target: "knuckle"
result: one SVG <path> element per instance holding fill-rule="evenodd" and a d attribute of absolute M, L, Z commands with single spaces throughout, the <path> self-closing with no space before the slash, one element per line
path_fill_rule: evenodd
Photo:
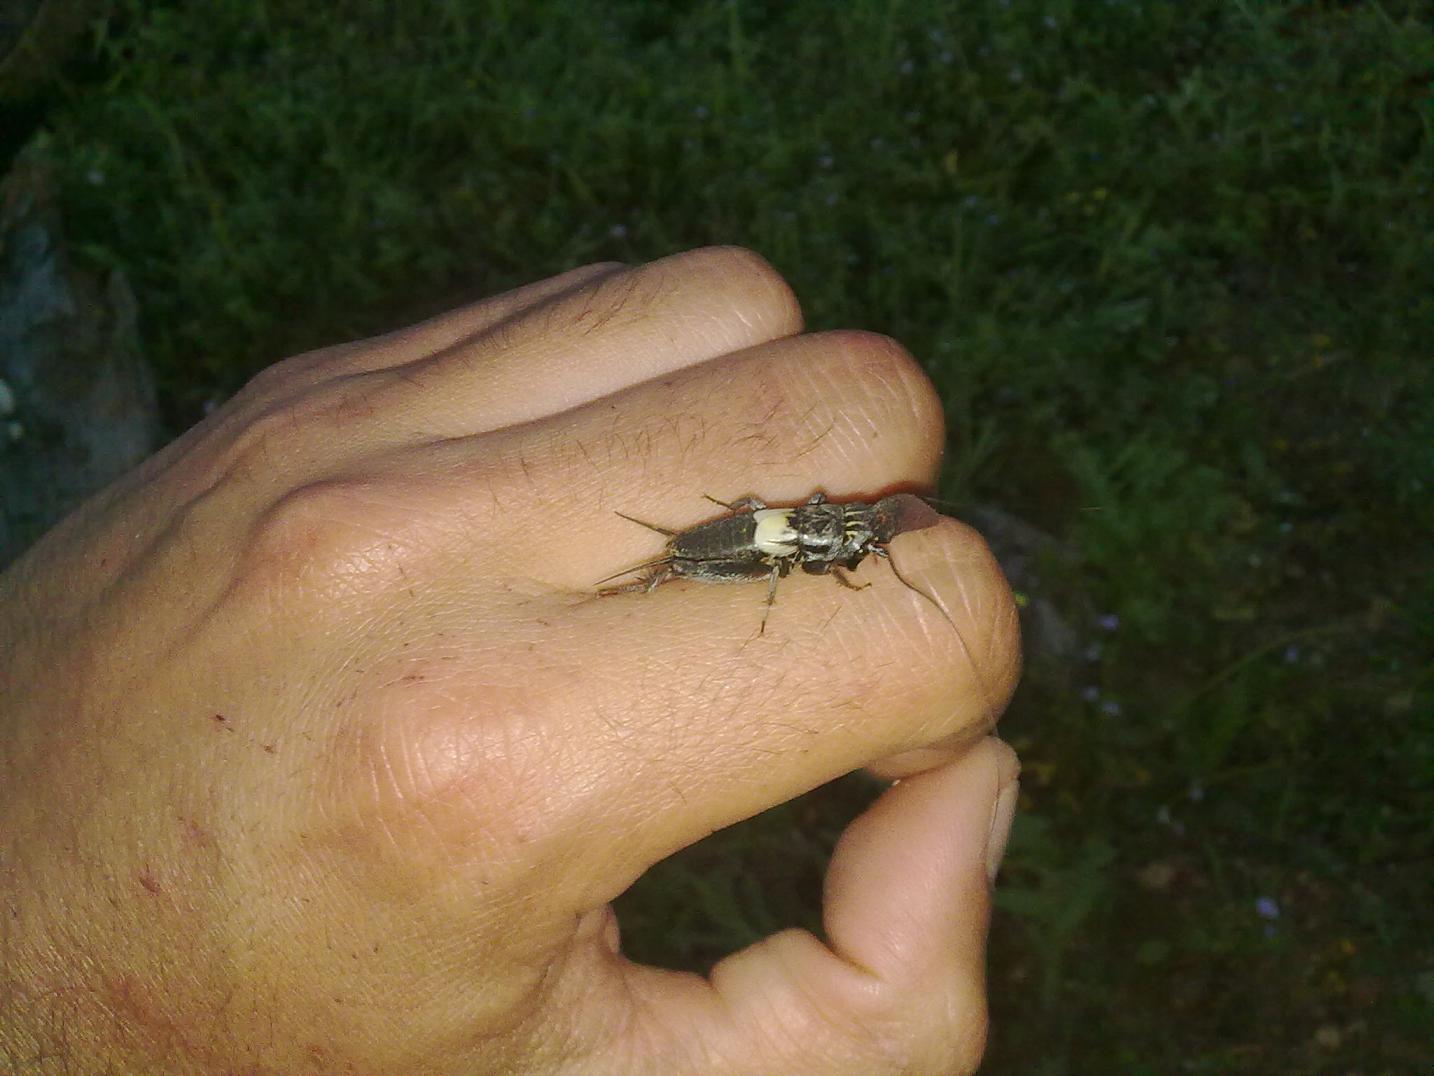
<path fill-rule="evenodd" d="M 305 356 L 295 356 L 290 358 L 272 363 L 256 372 L 242 387 L 236 395 L 237 400 L 261 399 L 268 398 L 289 388 L 304 362 Z"/>
<path fill-rule="evenodd" d="M 949 1074 L 976 1072 L 984 1055 L 988 1031 L 988 1019 L 984 992 L 965 979 L 917 993 L 905 990 L 880 991 L 876 995 L 879 1008 L 864 1021 L 869 1051 L 882 1058 L 891 1072 Z"/>
<path fill-rule="evenodd" d="M 889 336 L 862 330 L 840 330 L 823 336 L 830 339 L 833 351 L 845 364 L 841 371 L 844 376 L 855 380 L 874 406 L 880 408 L 887 420 L 940 434 L 944 431 L 944 416 L 940 397 L 921 365 L 903 345 Z"/>
<path fill-rule="evenodd" d="M 839 1067 L 849 1071 L 936 1074 L 976 1073 L 985 1051 L 988 1023 L 984 993 L 954 984 L 918 992 L 896 988 L 872 990 L 840 1023 L 829 1028 L 829 1040 L 842 1045 L 831 1051 L 848 1057 L 852 1063 Z"/>
<path fill-rule="evenodd" d="M 374 382 L 372 373 L 337 383 L 319 384 L 262 399 L 238 400 L 233 411 L 205 435 L 194 466 L 186 471 L 184 487 L 192 494 L 229 485 L 247 485 L 268 488 L 301 479 L 319 462 L 352 445 L 370 417 L 387 404 L 381 395 L 387 382 Z"/>
<path fill-rule="evenodd" d="M 912 1058 L 912 1063 L 903 1070 L 909 1072 L 939 1074 L 975 1073 L 979 1068 L 985 1049 L 987 1035 L 984 1017 L 978 1027 L 967 1028 L 930 1042 Z"/>
<path fill-rule="evenodd" d="M 308 482 L 283 494 L 258 516 L 251 528 L 237 571 L 236 587 L 247 592 L 259 591 L 271 600 L 289 595 L 318 596 L 347 603 L 359 596 L 396 584 L 403 576 L 404 565 L 414 551 L 413 514 L 399 494 L 386 483 L 368 479 L 328 478 Z"/>
<path fill-rule="evenodd" d="M 739 246 L 719 245 L 692 250 L 667 261 L 670 268 L 680 269 L 682 275 L 707 283 L 739 305 L 745 318 L 760 321 L 780 335 L 801 331 L 802 317 L 799 302 L 787 281 L 765 258 L 753 250 Z"/>
<path fill-rule="evenodd" d="M 944 442 L 944 415 L 940 397 L 920 365 L 903 346 L 888 336 L 860 330 L 839 330 L 806 336 L 802 355 L 798 356 L 806 369 L 797 373 L 819 383 L 815 386 L 825 392 L 838 385 L 842 397 L 858 404 L 842 409 L 865 430 L 878 432 L 883 437 L 908 438 L 913 449 L 921 445 L 923 455 Z"/>
<path fill-rule="evenodd" d="M 578 744 L 543 731 L 554 726 L 546 715 L 569 712 L 571 696 L 555 682 L 515 680 L 511 654 L 495 654 L 480 665 L 432 652 L 375 669 L 354 692 L 348 704 L 384 720 L 349 722 L 335 732 L 334 747 L 328 754 L 329 778 L 323 786 L 332 798 L 323 811 L 383 856 L 397 857 L 410 866 L 439 869 L 478 863 L 491 883 L 517 881 L 578 855 L 592 809 L 583 790 L 597 779 Z"/>
<path fill-rule="evenodd" d="M 680 256 L 692 266 L 716 273 L 726 277 L 737 277 L 750 284 L 787 289 L 786 281 L 765 258 L 751 249 L 735 245 L 715 245 L 696 249 Z"/>
<path fill-rule="evenodd" d="M 299 354 L 273 363 L 256 372 L 236 394 L 236 400 L 253 401 L 270 401 L 313 385 L 317 375 L 336 359 L 352 351 L 357 345 L 351 343 L 322 348 Z"/>
<path fill-rule="evenodd" d="M 375 396 L 375 385 L 367 375 L 351 382 L 313 385 L 298 391 L 251 400 L 219 436 L 205 480 L 211 486 L 237 476 L 250 476 L 275 471 L 278 463 L 286 474 L 292 474 L 311 453 L 329 451 L 338 441 L 334 431 L 344 431 L 347 440 L 359 420 L 372 416 L 380 405 Z M 291 389 L 296 385 L 297 372 L 288 382 Z"/>

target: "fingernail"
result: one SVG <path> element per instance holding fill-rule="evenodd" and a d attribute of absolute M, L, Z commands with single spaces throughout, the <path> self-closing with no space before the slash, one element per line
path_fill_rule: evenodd
<path fill-rule="evenodd" d="M 986 846 L 985 858 L 988 880 L 994 884 L 1005 852 L 1017 804 L 1019 792 L 1019 765 L 1013 752 L 1007 747 L 1008 758 L 1000 763 L 1000 776 L 1003 782 L 994 802 Z"/>

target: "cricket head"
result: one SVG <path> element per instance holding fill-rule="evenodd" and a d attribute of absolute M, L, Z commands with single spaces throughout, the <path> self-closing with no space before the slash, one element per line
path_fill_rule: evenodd
<path fill-rule="evenodd" d="M 872 528 L 876 540 L 883 545 L 889 542 L 898 534 L 919 530 L 938 525 L 942 519 L 941 515 L 920 497 L 910 494 L 897 494 L 880 499 L 873 507 Z"/>

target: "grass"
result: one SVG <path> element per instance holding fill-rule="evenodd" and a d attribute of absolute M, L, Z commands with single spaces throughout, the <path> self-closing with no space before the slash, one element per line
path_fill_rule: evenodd
<path fill-rule="evenodd" d="M 59 89 L 43 117 L 78 253 L 127 272 L 142 302 L 145 339 L 176 431 L 271 360 L 600 257 L 638 260 L 713 241 L 752 245 L 789 276 L 814 327 L 859 326 L 891 332 L 923 359 L 944 397 L 950 428 L 947 496 L 1002 507 L 1054 534 L 1068 554 L 1047 595 L 1076 616 L 1084 658 L 1034 667 L 1004 727 L 1027 759 L 1024 808 L 1007 863 L 993 959 L 993 1072 L 1424 1071 L 1434 1050 L 1434 375 L 1434 13 L 1419 3 L 1167 2 L 815 3 L 561 3 L 212 0 L 197 8 L 123 2 L 90 41 L 83 80 Z M 622 908 L 634 953 L 692 967 L 779 925 L 811 921 L 825 849 L 872 787 L 855 777 L 696 847 L 652 874 Z"/>

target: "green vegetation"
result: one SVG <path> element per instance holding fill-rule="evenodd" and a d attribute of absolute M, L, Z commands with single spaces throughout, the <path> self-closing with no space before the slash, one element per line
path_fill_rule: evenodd
<path fill-rule="evenodd" d="M 1424 3 L 1005 0 L 964 4 L 729 0 L 573 3 L 220 0 L 158 8 L 132 0 L 94 34 L 82 84 L 64 88 L 44 118 L 77 251 L 130 274 L 171 425 L 178 429 L 268 361 L 598 258 L 639 260 L 710 242 L 749 244 L 791 279 L 814 327 L 859 326 L 892 333 L 923 359 L 945 398 L 950 429 L 948 497 L 1001 507 L 1050 531 L 1072 554 L 1047 595 L 1074 618 L 1085 657 L 1036 665 L 1004 728 L 1027 760 L 1024 807 L 1003 881 L 992 968 L 994 1072 L 1414 1072 L 1434 1058 L 1434 137 L 1434 12 Z M 624 900 L 629 949 L 641 957 L 694 966 L 779 925 L 812 921 L 823 854 L 872 785 L 856 776 L 678 856 Z"/>

